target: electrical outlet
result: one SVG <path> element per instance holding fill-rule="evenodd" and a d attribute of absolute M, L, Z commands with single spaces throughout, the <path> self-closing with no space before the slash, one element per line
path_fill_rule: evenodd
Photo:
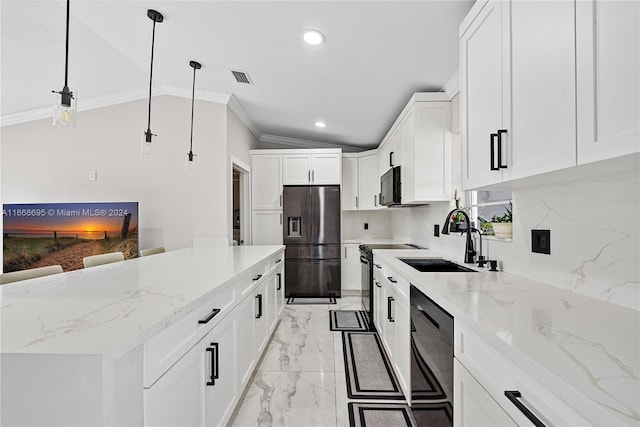
<path fill-rule="evenodd" d="M 97 179 L 97 171 L 95 170 L 90 170 L 89 173 L 89 180 L 92 181 L 96 181 Z"/>
<path fill-rule="evenodd" d="M 434 237 L 439 237 L 440 233 L 439 224 L 434 224 Z"/>
<path fill-rule="evenodd" d="M 364 229 L 367 230 L 368 230 L 369 226 L 369 225 L 368 223 L 364 223 Z"/>
<path fill-rule="evenodd" d="M 546 254 L 550 254 L 550 230 L 531 230 L 532 252 L 537 253 Z"/>

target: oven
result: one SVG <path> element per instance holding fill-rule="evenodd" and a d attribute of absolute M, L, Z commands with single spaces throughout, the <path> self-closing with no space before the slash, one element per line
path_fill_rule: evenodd
<path fill-rule="evenodd" d="M 373 249 L 424 249 L 422 247 L 410 244 L 361 244 L 359 247 L 362 276 L 361 289 L 361 299 L 363 309 L 366 313 L 371 331 L 375 331 L 373 315 L 373 270 L 374 264 Z"/>

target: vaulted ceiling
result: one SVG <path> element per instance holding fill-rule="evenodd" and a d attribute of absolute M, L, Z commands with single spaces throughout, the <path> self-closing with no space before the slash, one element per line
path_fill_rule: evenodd
<path fill-rule="evenodd" d="M 134 1 L 71 0 L 69 82 L 79 95 L 78 106 L 80 110 L 147 96 L 152 24 L 146 9 L 156 9 L 164 15 L 164 22 L 156 24 L 156 42 L 154 64 L 154 85 L 160 92 L 190 95 L 193 69 L 189 67 L 189 60 L 198 60 L 203 66 L 196 76 L 197 97 L 212 100 L 233 98 L 236 108 L 257 137 L 263 141 L 292 140 L 314 141 L 318 147 L 338 145 L 360 149 L 377 146 L 412 93 L 420 91 L 441 91 L 458 70 L 458 26 L 474 1 L 190 1 L 178 0 Z M 4 125 L 46 116 L 52 101 L 51 90 L 60 90 L 64 81 L 65 1 L 1 0 L 1 113 Z M 311 27 L 325 35 L 325 44 L 313 47 L 302 40 L 302 31 Z M 252 85 L 237 83 L 231 69 L 246 71 L 252 80 Z M 326 122 L 326 128 L 318 129 L 313 124 L 319 120 Z"/>

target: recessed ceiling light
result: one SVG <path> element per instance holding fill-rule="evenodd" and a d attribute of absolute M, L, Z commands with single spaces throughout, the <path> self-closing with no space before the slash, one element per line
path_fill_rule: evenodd
<path fill-rule="evenodd" d="M 324 128 L 326 127 L 326 123 L 321 121 L 316 121 L 315 124 L 316 127 L 320 128 Z"/>
<path fill-rule="evenodd" d="M 324 37 L 322 33 L 317 30 L 313 29 L 305 30 L 305 31 L 303 35 L 304 40 L 309 44 L 314 45 L 318 45 L 324 42 Z"/>

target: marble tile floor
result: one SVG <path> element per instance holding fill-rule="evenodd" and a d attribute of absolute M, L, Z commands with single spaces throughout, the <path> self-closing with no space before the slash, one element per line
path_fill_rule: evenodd
<path fill-rule="evenodd" d="M 361 310 L 360 297 L 348 296 L 336 300 L 338 304 L 320 305 L 285 305 L 279 324 L 230 422 L 229 426 L 292 426 L 299 427 L 322 426 L 349 426 L 347 402 L 348 403 L 342 344 L 341 332 L 331 332 L 329 324 L 329 310 Z"/>

